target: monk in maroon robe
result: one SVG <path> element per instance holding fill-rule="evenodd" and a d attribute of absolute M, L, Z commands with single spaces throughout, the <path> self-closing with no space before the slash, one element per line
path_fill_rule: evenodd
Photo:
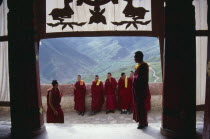
<path fill-rule="evenodd" d="M 78 75 L 77 80 L 78 80 L 74 85 L 74 98 L 75 104 L 74 108 L 78 113 L 79 115 L 84 116 L 85 110 L 85 98 L 86 88 L 85 83 L 82 79 L 81 81 L 81 75 Z"/>
<path fill-rule="evenodd" d="M 129 86 L 128 78 L 127 78 L 125 73 L 121 73 L 121 76 L 119 80 L 118 81 L 118 97 L 119 109 L 121 110 L 121 114 L 127 114 L 128 110 L 130 106 L 130 102 L 131 98 L 129 97 L 131 97 L 130 93 Z"/>
<path fill-rule="evenodd" d="M 128 78 L 128 82 L 129 82 L 128 86 L 130 93 L 130 104 L 129 111 L 130 109 L 129 114 L 133 113 L 134 107 L 134 102 L 132 90 L 133 80 L 134 73 L 132 70 L 130 73 L 130 77 Z"/>
<path fill-rule="evenodd" d="M 116 97 L 115 92 L 117 84 L 116 79 L 112 77 L 111 73 L 108 73 L 107 76 L 107 78 L 105 82 L 105 87 L 106 103 L 106 113 L 108 114 L 110 112 L 114 113 L 114 112 L 116 108 Z"/>
<path fill-rule="evenodd" d="M 104 95 L 103 86 L 103 82 L 99 80 L 99 76 L 97 75 L 95 75 L 95 79 L 96 80 L 92 81 L 91 90 L 92 96 L 92 100 L 91 107 L 92 111 L 91 115 L 95 115 L 97 112 L 101 111 L 104 101 Z"/>
<path fill-rule="evenodd" d="M 147 115 L 147 114 L 150 109 L 150 102 L 151 96 L 150 94 L 148 82 L 149 78 L 149 69 L 148 64 L 143 61 L 143 54 L 141 51 L 137 51 L 135 54 L 134 58 L 136 63 L 139 63 L 135 66 L 135 70 L 133 82 L 133 86 L 134 104 L 134 110 L 133 117 L 136 122 L 139 122 L 138 129 L 142 129 L 148 126 Z"/>
<path fill-rule="evenodd" d="M 48 90 L 47 99 L 47 123 L 64 123 L 64 114 L 61 108 L 60 102 L 61 102 L 62 95 L 59 90 L 58 87 L 58 82 L 55 80 L 52 81 L 52 86 L 53 86 L 52 88 Z"/>

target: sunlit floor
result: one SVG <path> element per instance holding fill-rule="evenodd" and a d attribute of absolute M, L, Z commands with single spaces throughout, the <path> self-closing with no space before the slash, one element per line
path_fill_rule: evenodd
<path fill-rule="evenodd" d="M 46 128 L 46 132 L 41 135 L 33 138 L 36 139 L 89 139 L 93 138 L 98 139 L 151 139 L 170 139 L 165 137 L 160 134 L 161 120 L 161 111 L 151 111 L 149 114 L 149 125 L 146 129 L 142 130 L 137 129 L 137 125 L 132 119 L 132 115 L 128 115 L 122 114 L 118 111 L 113 114 L 105 114 L 105 112 L 102 112 L 94 116 L 89 116 L 87 112 L 84 117 L 79 116 L 74 112 L 69 111 L 65 111 L 65 124 L 45 124 Z M 0 139 L 10 139 L 10 128 L 11 124 L 9 120 L 9 112 L 4 111 L 0 111 Z M 203 125 L 203 112 L 197 112 L 197 128 L 198 134 L 201 134 Z"/>

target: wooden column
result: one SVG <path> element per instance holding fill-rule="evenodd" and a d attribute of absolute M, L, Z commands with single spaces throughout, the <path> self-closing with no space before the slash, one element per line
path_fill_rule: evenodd
<path fill-rule="evenodd" d="M 208 70 L 206 78 L 206 93 L 205 106 L 204 121 L 203 139 L 210 139 L 210 33 L 208 28 L 208 40 L 207 56 L 207 64 Z M 210 3 L 209 0 L 208 1 L 208 27 L 209 29 L 210 27 L 210 15 L 209 11 L 210 13 L 209 7 Z"/>
<path fill-rule="evenodd" d="M 8 0 L 9 13 L 8 14 L 8 27 L 9 49 L 9 66 L 10 86 L 10 90 L 11 96 L 10 100 L 11 104 L 11 122 L 12 126 L 11 130 L 14 135 L 31 135 L 45 130 L 43 117 L 42 110 L 41 96 L 40 89 L 39 72 L 38 61 L 38 53 L 39 41 L 37 38 L 37 31 L 34 5 L 35 5 L 35 0 Z"/>
<path fill-rule="evenodd" d="M 163 77 L 164 75 L 163 83 L 164 81 L 163 92 L 163 108 L 162 123 L 161 134 L 168 136 L 194 136 L 196 127 L 196 54 L 195 31 L 195 16 L 194 7 L 192 4 L 192 0 L 166 0 L 165 17 L 165 38 L 164 61 L 164 70 Z"/>

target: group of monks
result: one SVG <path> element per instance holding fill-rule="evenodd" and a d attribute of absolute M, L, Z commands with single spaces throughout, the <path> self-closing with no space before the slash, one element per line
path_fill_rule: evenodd
<path fill-rule="evenodd" d="M 98 75 L 95 75 L 95 79 L 91 85 L 91 95 L 92 99 L 91 106 L 91 111 L 90 115 L 94 115 L 102 110 L 102 106 L 106 100 L 106 114 L 110 113 L 114 113 L 117 108 L 121 110 L 121 114 L 133 113 L 133 119 L 139 123 L 138 128 L 139 129 L 145 128 L 148 124 L 147 118 L 147 114 L 150 109 L 150 102 L 151 96 L 149 90 L 148 82 L 149 76 L 149 71 L 148 64 L 143 61 L 143 54 L 140 50 L 135 53 L 134 59 L 137 64 L 135 67 L 135 72 L 131 71 L 128 79 L 125 73 L 121 73 L 121 76 L 117 83 L 116 79 L 108 72 L 106 81 L 104 83 L 100 80 Z M 64 115 L 60 105 L 62 94 L 58 88 L 58 83 L 55 79 L 52 82 L 52 88 L 48 90 L 47 99 L 47 106 L 48 104 L 47 113 L 47 123 L 64 123 Z M 81 75 L 77 75 L 77 83 L 73 84 L 74 90 L 74 101 L 75 103 L 74 108 L 78 113 L 79 115 L 84 116 L 85 110 L 85 99 L 86 87 L 85 82 L 81 79 Z"/>
<path fill-rule="evenodd" d="M 100 80 L 98 75 L 95 75 L 95 79 L 92 83 L 91 88 L 91 94 L 92 98 L 91 109 L 92 110 L 91 115 L 95 115 L 98 112 L 100 112 L 104 103 L 104 96 L 106 96 L 106 113 L 114 113 L 115 109 L 118 108 L 121 110 L 121 114 L 126 114 L 130 109 L 129 113 L 131 113 L 133 109 L 133 102 L 132 91 L 131 86 L 132 88 L 133 71 L 131 71 L 130 76 L 131 77 L 127 78 L 125 73 L 122 73 L 120 78 L 118 82 L 117 82 L 115 78 L 113 78 L 111 73 L 107 73 L 107 78 L 104 85 L 102 81 Z M 81 79 L 81 75 L 78 75 L 77 80 L 78 80 L 74 85 L 74 97 L 75 105 L 74 109 L 78 112 L 79 115 L 83 116 L 85 111 L 85 95 L 86 89 L 85 82 Z M 116 90 L 118 86 L 117 96 L 116 94 Z M 118 95 L 118 104 L 117 101 L 117 97 Z"/>

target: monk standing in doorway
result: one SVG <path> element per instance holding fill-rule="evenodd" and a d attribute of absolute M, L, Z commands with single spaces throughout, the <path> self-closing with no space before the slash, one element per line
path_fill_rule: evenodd
<path fill-rule="evenodd" d="M 58 82 L 55 80 L 52 81 L 52 86 L 53 86 L 52 88 L 48 90 L 47 99 L 47 123 L 64 123 L 64 114 L 61 108 L 60 102 L 61 102 L 62 95 L 59 90 L 58 87 Z"/>
<path fill-rule="evenodd" d="M 125 73 L 121 73 L 121 76 L 119 80 L 118 81 L 118 99 L 119 109 L 121 110 L 121 114 L 127 114 L 128 110 L 130 106 L 130 100 L 131 100 L 130 98 L 131 94 L 130 96 L 130 91 L 128 86 L 129 86 L 128 78 L 127 78 Z"/>
<path fill-rule="evenodd" d="M 74 98 L 75 104 L 74 108 L 78 113 L 79 115 L 84 116 L 85 110 L 85 98 L 86 88 L 85 83 L 82 79 L 81 81 L 81 75 L 78 75 L 77 77 L 77 81 L 74 85 Z"/>
<path fill-rule="evenodd" d="M 110 112 L 114 113 L 114 112 L 116 108 L 116 97 L 115 92 L 117 84 L 116 79 L 112 77 L 112 75 L 113 74 L 109 73 L 107 74 L 107 78 L 105 82 L 105 87 L 106 103 L 106 114 L 108 114 Z"/>
<path fill-rule="evenodd" d="M 97 75 L 95 75 L 95 79 L 96 80 L 92 81 L 91 89 L 92 97 L 91 109 L 92 109 L 91 115 L 95 115 L 97 112 L 101 111 L 104 101 L 104 96 L 103 83 L 100 79 L 99 81 L 99 76 Z"/>
<path fill-rule="evenodd" d="M 151 97 L 149 89 L 148 81 L 149 77 L 149 69 L 148 64 L 143 61 L 143 54 L 141 51 L 137 51 L 135 54 L 134 59 L 137 64 L 135 67 L 134 77 L 133 82 L 133 86 L 134 104 L 134 110 L 133 117 L 136 122 L 139 122 L 138 129 L 142 129 L 148 126 L 147 115 L 147 114 L 150 109 L 150 101 Z"/>

